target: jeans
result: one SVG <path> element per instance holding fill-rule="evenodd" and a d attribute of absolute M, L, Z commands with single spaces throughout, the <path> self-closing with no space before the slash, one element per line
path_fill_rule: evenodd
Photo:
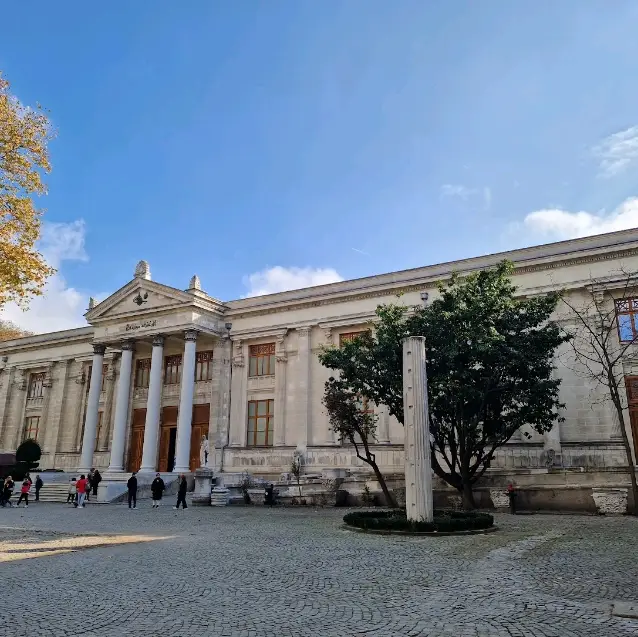
<path fill-rule="evenodd" d="M 87 494 L 83 493 L 78 493 L 77 496 L 77 502 L 78 508 L 82 507 L 84 506 L 85 496 Z"/>
<path fill-rule="evenodd" d="M 136 507 L 136 492 L 129 492 L 128 497 L 128 507 L 131 508 L 131 503 L 133 503 L 133 507 L 137 508 Z"/>

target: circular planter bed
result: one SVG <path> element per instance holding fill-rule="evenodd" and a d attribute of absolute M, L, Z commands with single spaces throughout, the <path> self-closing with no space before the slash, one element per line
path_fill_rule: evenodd
<path fill-rule="evenodd" d="M 436 510 L 434 514 L 434 519 L 433 523 L 408 521 L 405 511 L 399 510 L 390 511 L 357 511 L 346 514 L 343 519 L 346 527 L 359 531 L 371 533 L 413 535 L 439 535 L 483 533 L 496 530 L 492 515 L 483 512 L 469 511 L 458 511 Z"/>

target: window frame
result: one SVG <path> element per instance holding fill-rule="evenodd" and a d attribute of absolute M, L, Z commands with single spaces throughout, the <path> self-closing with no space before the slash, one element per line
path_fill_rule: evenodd
<path fill-rule="evenodd" d="M 276 344 L 274 342 L 251 345 L 249 347 L 249 353 L 248 376 L 252 378 L 270 376 L 274 376 L 276 364 L 275 350 Z"/>
<path fill-rule="evenodd" d="M 344 332 L 339 334 L 339 347 L 341 347 L 345 344 L 354 340 L 367 332 L 371 331 L 367 329 L 363 329 L 356 331 L 348 332 Z"/>
<path fill-rule="evenodd" d="M 41 416 L 26 416 L 25 418 L 23 430 L 23 442 L 27 440 L 31 439 L 37 442 L 38 439 L 40 422 Z M 33 421 L 37 421 L 34 428 L 31 423 Z M 35 430 L 35 435 L 29 435 L 29 434 Z"/>
<path fill-rule="evenodd" d="M 638 298 L 629 298 L 627 299 L 619 299 L 614 301 L 615 307 L 615 312 L 617 327 L 618 338 L 621 343 L 631 343 L 638 339 Z M 625 339 L 622 333 L 621 317 L 628 317 L 631 330 L 631 338 Z"/>
<path fill-rule="evenodd" d="M 151 357 L 147 358 L 141 358 L 136 360 L 135 376 L 134 381 L 134 387 L 137 389 L 148 389 L 150 382 Z"/>
<path fill-rule="evenodd" d="M 183 358 L 181 353 L 172 355 L 165 356 L 164 361 L 164 380 L 163 382 L 164 386 L 177 385 L 181 384 Z M 169 367 L 171 371 L 169 376 Z"/>
<path fill-rule="evenodd" d="M 246 446 L 251 448 L 258 447 L 274 447 L 274 421 L 275 417 L 274 406 L 274 399 L 263 399 L 261 400 L 249 400 L 247 407 Z M 258 419 L 266 419 L 264 432 L 259 432 Z M 263 444 L 258 444 L 258 433 L 264 433 L 264 440 Z M 259 405 L 263 403 L 267 404 L 265 405 L 266 412 L 260 414 L 260 409 Z M 253 413 L 251 416 L 251 405 L 254 405 Z"/>
<path fill-rule="evenodd" d="M 44 394 L 44 383 L 46 376 L 46 372 L 36 372 L 30 374 L 29 378 L 29 382 L 27 394 L 27 400 L 34 400 L 43 398 Z"/>
<path fill-rule="evenodd" d="M 213 350 L 208 350 L 206 351 L 196 352 L 195 373 L 195 382 L 206 382 L 212 380 L 213 366 Z"/>

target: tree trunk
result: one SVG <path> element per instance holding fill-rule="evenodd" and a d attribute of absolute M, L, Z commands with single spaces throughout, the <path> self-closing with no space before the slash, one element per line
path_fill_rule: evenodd
<path fill-rule="evenodd" d="M 636 478 L 635 468 L 632 457 L 631 445 L 626 430 L 625 425 L 624 412 L 621 404 L 614 399 L 614 404 L 616 409 L 619 421 L 622 439 L 625 450 L 630 477 L 634 504 L 632 514 L 638 516 L 638 484 Z"/>
<path fill-rule="evenodd" d="M 468 481 L 464 480 L 462 490 L 462 502 L 464 510 L 474 510 L 476 507 L 472 488 L 472 484 Z"/>
<path fill-rule="evenodd" d="M 386 483 L 385 479 L 378 467 L 375 461 L 368 460 L 369 464 L 370 464 L 381 487 L 383 493 L 389 506 L 393 508 L 397 508 L 397 504 L 396 500 L 394 496 L 389 490 Z"/>

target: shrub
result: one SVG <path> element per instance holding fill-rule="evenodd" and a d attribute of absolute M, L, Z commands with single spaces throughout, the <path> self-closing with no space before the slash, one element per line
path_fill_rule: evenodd
<path fill-rule="evenodd" d="M 434 512 L 434 519 L 433 523 L 409 521 L 405 511 L 399 510 L 377 512 L 373 511 L 359 511 L 346 514 L 343 519 L 347 525 L 366 530 L 380 530 L 414 532 L 448 532 L 485 529 L 493 526 L 493 516 L 487 513 L 471 511 L 438 510 Z"/>
<path fill-rule="evenodd" d="M 21 443 L 17 449 L 15 455 L 17 463 L 25 463 L 36 466 L 41 458 L 42 453 L 39 445 L 34 439 L 29 439 Z"/>

